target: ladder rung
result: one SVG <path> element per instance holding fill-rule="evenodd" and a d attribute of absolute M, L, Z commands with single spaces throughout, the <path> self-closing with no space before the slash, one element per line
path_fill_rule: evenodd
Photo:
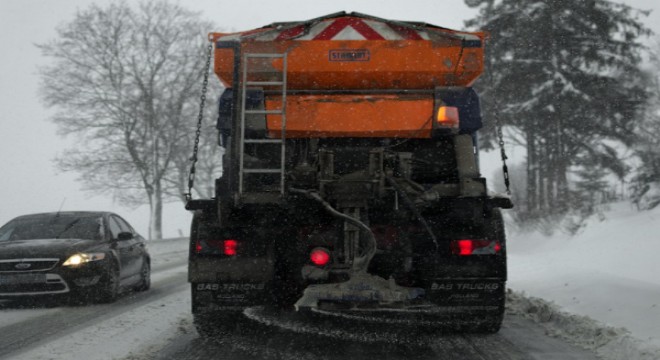
<path fill-rule="evenodd" d="M 284 85 L 284 82 L 280 81 L 247 81 L 246 84 L 246 86 L 280 86 Z"/>
<path fill-rule="evenodd" d="M 247 114 L 279 114 L 279 115 L 283 114 L 282 110 L 245 110 L 244 113 Z"/>
<path fill-rule="evenodd" d="M 285 54 L 279 54 L 259 53 L 251 53 L 249 54 L 245 54 L 245 57 L 248 58 L 284 58 L 285 56 Z"/>
<path fill-rule="evenodd" d="M 244 139 L 244 143 L 276 143 L 281 144 L 283 140 L 279 139 Z"/>
<path fill-rule="evenodd" d="M 283 171 L 280 169 L 265 169 L 255 168 L 251 168 L 249 169 L 243 169 L 243 172 L 246 173 L 280 173 Z"/>

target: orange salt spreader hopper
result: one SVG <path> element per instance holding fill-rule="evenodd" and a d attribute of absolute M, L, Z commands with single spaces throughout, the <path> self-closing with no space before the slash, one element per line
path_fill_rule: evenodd
<path fill-rule="evenodd" d="M 468 88 L 482 74 L 485 33 L 479 32 L 461 32 L 423 23 L 393 21 L 356 13 L 343 12 L 306 21 L 281 23 L 275 23 L 261 28 L 237 33 L 210 33 L 210 39 L 215 43 L 214 70 L 226 88 L 238 89 L 243 76 L 244 63 L 250 60 L 247 81 L 267 83 L 281 81 L 283 77 L 283 58 L 246 59 L 246 54 L 286 54 L 286 137 L 402 137 L 429 138 L 438 124 L 438 114 L 443 104 L 442 89 Z M 273 86 L 263 85 L 266 110 L 282 109 L 282 91 Z M 265 118 L 269 137 L 281 137 L 282 115 L 270 114 Z"/>

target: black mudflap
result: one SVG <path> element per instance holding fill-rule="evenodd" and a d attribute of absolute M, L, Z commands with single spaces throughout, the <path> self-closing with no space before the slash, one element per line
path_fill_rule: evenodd
<path fill-rule="evenodd" d="M 243 308 L 248 306 L 263 305 L 270 299 L 270 285 L 266 283 L 233 282 L 229 283 L 192 283 L 192 300 L 193 304 L 199 307 L 222 308 Z"/>
<path fill-rule="evenodd" d="M 456 310 L 463 310 L 473 312 L 498 312 L 502 310 L 504 306 L 505 286 L 505 281 L 497 278 L 472 278 L 458 279 L 436 278 L 431 281 L 426 290 L 426 298 L 434 304 L 441 307 L 456 308 Z"/>

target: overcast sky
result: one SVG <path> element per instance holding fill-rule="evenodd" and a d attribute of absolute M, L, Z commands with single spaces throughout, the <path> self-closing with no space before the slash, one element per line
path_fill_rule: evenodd
<path fill-rule="evenodd" d="M 92 1 L 76 0 L 0 0 L 0 43 L 2 47 L 0 58 L 0 225 L 19 215 L 38 212 L 57 211 L 63 203 L 62 210 L 109 210 L 119 213 L 132 223 L 143 236 L 147 234 L 148 210 L 146 206 L 135 209 L 126 208 L 111 198 L 83 192 L 73 173 L 56 173 L 52 159 L 65 148 L 74 143 L 74 139 L 64 139 L 57 135 L 55 126 L 48 120 L 53 112 L 44 108 L 37 95 L 39 80 L 36 69 L 46 61 L 34 45 L 55 38 L 55 26 L 72 20 L 77 9 L 86 8 Z M 307 19 L 340 11 L 355 11 L 386 18 L 427 22 L 446 27 L 459 29 L 463 27 L 463 21 L 474 16 L 476 11 L 465 6 L 462 0 L 397 0 L 337 0 L 331 1 L 279 0 L 259 1 L 196 0 L 179 2 L 185 7 L 201 12 L 203 17 L 217 24 L 220 30 L 246 30 L 275 22 Z M 189 233 L 190 216 L 179 202 L 165 206 L 163 235 L 169 237 Z M 660 0 L 627 0 L 623 2 L 638 8 L 655 10 L 644 22 L 656 32 L 660 34 Z M 95 0 L 99 5 L 108 4 L 112 0 Z"/>

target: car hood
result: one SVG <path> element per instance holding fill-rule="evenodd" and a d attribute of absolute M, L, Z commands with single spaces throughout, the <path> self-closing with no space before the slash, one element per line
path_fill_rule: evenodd
<path fill-rule="evenodd" d="M 36 240 L 24 240 L 0 241 L 0 259 L 33 258 L 60 258 L 67 257 L 76 252 L 87 251 L 92 250 L 99 247 L 99 241 L 92 240 L 72 239 L 40 239 Z"/>

